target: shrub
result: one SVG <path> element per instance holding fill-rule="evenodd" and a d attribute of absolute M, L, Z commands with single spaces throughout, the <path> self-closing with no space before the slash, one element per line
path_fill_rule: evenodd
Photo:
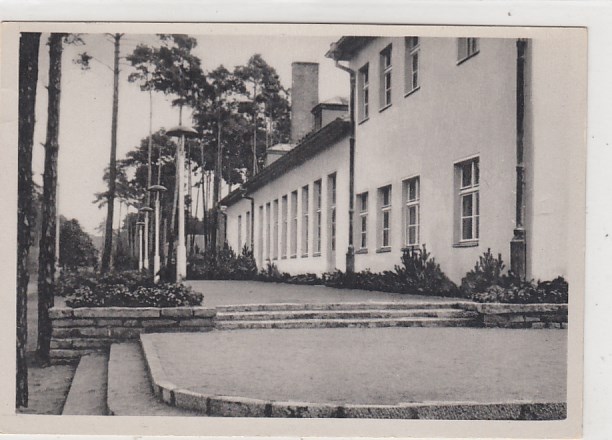
<path fill-rule="evenodd" d="M 402 257 L 402 266 L 396 266 L 395 271 L 397 275 L 399 283 L 402 287 L 401 293 L 428 295 L 451 296 L 456 296 L 459 292 L 456 285 L 446 276 L 434 258 L 430 258 L 430 253 L 427 252 L 425 244 L 421 250 L 417 249 L 409 249 L 404 251 Z"/>
<path fill-rule="evenodd" d="M 182 284 L 172 283 L 157 285 L 134 285 L 131 289 L 122 284 L 104 284 L 100 283 L 93 289 L 87 286 L 78 288 L 66 298 L 66 304 L 70 307 L 173 307 L 201 305 L 203 299 L 203 295 Z"/>
<path fill-rule="evenodd" d="M 468 272 L 461 282 L 461 291 L 467 296 L 478 293 L 482 293 L 489 287 L 497 285 L 509 285 L 507 277 L 502 274 L 505 266 L 500 253 L 496 259 L 489 248 L 480 258 L 472 270 Z"/>
<path fill-rule="evenodd" d="M 496 285 L 490 286 L 483 292 L 473 294 L 472 299 L 478 302 L 493 302 L 523 304 L 532 303 L 568 303 L 568 284 L 563 277 L 558 277 L 551 281 L 538 282 L 528 281 L 516 281 L 511 285 L 507 287 Z"/>
<path fill-rule="evenodd" d="M 245 245 L 242 250 L 241 254 L 237 255 L 231 248 L 227 246 L 216 251 L 216 256 L 210 250 L 203 254 L 199 254 L 191 257 L 189 261 L 187 274 L 189 279 L 228 280 L 252 280 L 256 278 L 257 274 L 257 267 L 251 250 Z"/>
<path fill-rule="evenodd" d="M 257 280 L 271 282 L 286 282 L 291 278 L 290 274 L 285 272 L 281 273 L 275 263 L 268 262 L 266 268 L 261 270 L 257 275 Z"/>

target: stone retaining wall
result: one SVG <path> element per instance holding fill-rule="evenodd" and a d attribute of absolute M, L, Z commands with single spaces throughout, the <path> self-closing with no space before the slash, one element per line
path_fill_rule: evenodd
<path fill-rule="evenodd" d="M 568 321 L 568 309 L 567 304 L 514 304 L 492 303 L 475 303 L 462 305 L 464 309 L 479 312 L 481 323 L 484 327 L 515 328 L 531 328 L 535 329 L 552 328 L 567 329 Z"/>
<path fill-rule="evenodd" d="M 52 322 L 52 334 L 50 356 L 53 363 L 64 363 L 77 361 L 81 355 L 109 349 L 110 343 L 138 339 L 141 333 L 154 332 L 171 332 L 208 331 L 213 329 L 216 309 L 201 307 L 143 308 L 111 307 L 87 308 L 63 308 L 51 308 L 50 315 Z"/>

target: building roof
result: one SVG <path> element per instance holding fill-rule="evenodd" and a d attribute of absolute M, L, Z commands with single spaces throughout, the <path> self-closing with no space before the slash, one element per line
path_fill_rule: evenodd
<path fill-rule="evenodd" d="M 221 200 L 220 204 L 229 206 L 235 203 L 241 199 L 243 195 L 251 193 L 300 165 L 309 159 L 330 146 L 334 143 L 348 135 L 350 131 L 350 122 L 343 118 L 338 118 L 320 129 L 308 135 L 301 140 L 299 144 L 247 181 L 239 188 L 233 191 Z"/>
<path fill-rule="evenodd" d="M 343 97 L 337 96 L 319 103 L 311 111 L 313 114 L 322 109 L 343 110 L 348 109 L 348 100 Z"/>
<path fill-rule="evenodd" d="M 338 61 L 348 61 L 354 56 L 357 51 L 376 38 L 377 37 L 366 37 L 346 36 L 342 36 L 338 41 L 331 44 L 329 49 L 325 56 Z"/>

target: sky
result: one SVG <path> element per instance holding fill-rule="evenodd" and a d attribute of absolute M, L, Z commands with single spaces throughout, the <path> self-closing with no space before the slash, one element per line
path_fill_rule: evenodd
<path fill-rule="evenodd" d="M 113 72 L 113 41 L 107 34 L 83 34 L 84 46 L 66 45 L 63 53 L 58 170 L 59 196 L 59 213 L 68 218 L 76 218 L 88 233 L 99 235 L 98 226 L 105 220 L 106 210 L 93 203 L 95 193 L 105 191 L 103 172 L 110 158 Z M 276 70 L 284 86 L 291 88 L 291 63 L 296 61 L 319 62 L 319 96 L 320 102 L 335 96 L 349 97 L 349 76 L 335 67 L 334 62 L 324 56 L 329 47 L 338 37 L 255 36 L 191 35 L 199 41 L 193 53 L 201 58 L 204 71 L 213 70 L 221 64 L 231 70 L 234 66 L 245 64 L 252 55 L 258 53 Z M 120 68 L 117 158 L 121 159 L 149 133 L 149 96 L 136 84 L 128 82 L 127 77 L 134 70 L 123 59 Z M 48 34 L 43 34 L 41 40 L 33 160 L 34 180 L 41 185 L 44 166 L 44 147 L 46 129 L 48 69 Z M 178 108 L 170 106 L 172 98 L 159 93 L 153 93 L 153 131 L 178 125 Z M 160 40 L 154 35 L 125 34 L 121 40 L 121 57 L 128 56 L 138 44 L 158 45 Z M 83 51 L 95 57 L 90 70 L 84 71 L 72 61 Z M 115 224 L 118 225 L 118 205 L 115 206 Z"/>

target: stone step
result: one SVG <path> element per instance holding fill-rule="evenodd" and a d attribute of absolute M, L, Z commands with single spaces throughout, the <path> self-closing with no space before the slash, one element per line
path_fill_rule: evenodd
<path fill-rule="evenodd" d="M 107 372 L 108 354 L 101 352 L 82 356 L 80 359 L 71 384 L 66 401 L 61 415 L 107 415 L 106 397 L 107 383 Z"/>
<path fill-rule="evenodd" d="M 152 391 L 152 387 L 148 376 L 146 364 L 139 342 L 127 342 L 125 343 L 116 343 L 111 345 L 108 367 L 108 382 L 107 403 L 109 414 L 119 416 L 202 416 L 197 412 L 170 406 L 157 400 Z"/>
<path fill-rule="evenodd" d="M 260 329 L 285 329 L 308 328 L 366 328 L 389 327 L 465 327 L 476 326 L 476 321 L 471 318 L 442 318 L 420 317 L 407 317 L 405 318 L 382 318 L 360 319 L 294 319 L 280 320 L 226 321 L 221 321 L 216 323 L 216 329 L 221 330 Z"/>
<path fill-rule="evenodd" d="M 424 309 L 443 309 L 448 308 L 459 309 L 466 304 L 471 304 L 467 301 L 456 300 L 454 301 L 448 301 L 432 302 L 428 301 L 416 302 L 357 302 L 335 303 L 284 303 L 262 304 L 225 305 L 216 307 L 217 313 L 232 312 L 247 312 L 270 311 L 324 311 L 347 310 L 401 310 Z"/>
<path fill-rule="evenodd" d="M 445 309 L 414 309 L 398 310 L 394 309 L 386 310 L 377 309 L 359 310 L 333 310 L 325 311 L 299 310 L 277 311 L 231 312 L 219 312 L 216 317 L 216 322 L 225 321 L 243 321 L 274 320 L 307 319 L 364 319 L 387 318 L 421 317 L 442 318 L 475 318 L 479 315 L 474 312 L 469 312 L 458 309 L 447 308 Z"/>

